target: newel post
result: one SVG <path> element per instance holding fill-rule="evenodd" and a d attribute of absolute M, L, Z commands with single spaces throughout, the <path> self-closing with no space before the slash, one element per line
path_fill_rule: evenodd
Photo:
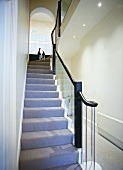
<path fill-rule="evenodd" d="M 75 128 L 75 146 L 78 148 L 82 148 L 82 103 L 78 96 L 78 93 L 79 91 L 82 92 L 82 82 L 75 82 L 74 88 L 75 98 L 74 102 L 75 116 L 75 120 L 74 124 Z"/>
<path fill-rule="evenodd" d="M 53 59 L 52 63 L 52 67 L 53 75 L 55 75 L 56 71 L 56 57 L 55 52 L 56 48 L 56 44 L 53 44 L 53 56 L 52 61 Z"/>

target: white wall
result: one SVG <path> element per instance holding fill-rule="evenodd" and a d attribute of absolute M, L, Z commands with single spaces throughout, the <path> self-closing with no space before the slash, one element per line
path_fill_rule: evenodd
<path fill-rule="evenodd" d="M 1 60 L 0 65 L 0 169 L 2 170 L 3 165 L 3 161 L 2 157 L 3 153 L 3 134 L 2 130 L 3 124 L 3 61 L 5 60 Z M 3 56 L 4 52 L 3 50 L 4 46 L 3 42 L 4 36 L 4 27 L 3 27 L 5 19 L 4 12 L 5 8 L 4 10 L 4 4 L 1 0 L 0 2 L 0 16 L 2 16 L 0 22 L 1 22 L 0 27 L 0 38 L 1 36 L 0 41 L 0 55 Z"/>
<path fill-rule="evenodd" d="M 28 45 L 29 27 L 29 1 L 27 0 L 19 0 L 18 3 L 18 24 L 17 49 L 17 54 L 16 71 L 16 112 L 17 124 L 16 122 L 17 130 L 17 149 L 18 155 L 16 156 L 19 156 L 20 143 L 21 131 L 22 122 L 23 110 L 24 97 L 25 87 L 26 70 L 28 58 Z"/>
<path fill-rule="evenodd" d="M 31 20 L 30 23 L 30 28 L 34 27 L 35 26 L 40 24 L 45 25 L 47 26 L 45 27 L 48 27 L 52 32 L 53 26 L 54 28 L 54 23 L 52 22 L 44 22 L 35 20 Z"/>
<path fill-rule="evenodd" d="M 76 55 L 72 59 L 72 73 L 76 80 L 81 80 L 83 83 L 83 92 L 86 98 L 90 100 L 91 99 L 97 101 L 99 104 L 97 111 L 97 120 L 99 132 L 101 134 L 110 140 L 118 146 L 123 149 L 123 104 L 122 105 L 123 97 L 123 40 L 123 0 L 121 4 L 116 8 L 98 25 L 82 40 L 79 50 Z"/>
<path fill-rule="evenodd" d="M 17 155 L 16 150 L 17 152 L 16 143 L 16 48 L 17 40 L 17 9 L 18 1 L 16 0 L 13 0 L 9 1 L 0 1 L 0 23 L 1 21 L 0 28 L 0 54 L 1 58 L 0 65 L 0 127 L 0 169 L 3 170 L 16 170 L 17 168 Z"/>

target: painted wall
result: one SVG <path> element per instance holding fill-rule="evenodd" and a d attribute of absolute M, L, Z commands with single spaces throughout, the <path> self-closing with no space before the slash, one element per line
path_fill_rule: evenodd
<path fill-rule="evenodd" d="M 71 4 L 70 4 L 69 9 L 67 6 L 68 10 L 67 13 L 63 11 L 60 13 L 62 14 L 60 15 L 64 15 L 62 16 L 66 15 L 63 20 L 62 22 L 61 29 L 61 34 L 62 34 L 67 26 L 68 22 L 69 24 L 70 19 L 72 16 L 74 12 L 77 7 L 77 5 L 78 5 L 80 0 L 72 0 Z M 65 10 L 64 9 L 64 2 L 62 2 L 62 6 L 61 4 L 62 8 L 62 10 Z M 69 1 L 67 3 L 71 3 Z"/>
<path fill-rule="evenodd" d="M 36 8 L 41 7 L 49 9 L 53 14 L 55 16 L 56 16 L 57 10 L 57 4 L 58 0 L 29 0 L 30 7 L 30 11 L 29 9 L 30 13 Z"/>
<path fill-rule="evenodd" d="M 3 157 L 2 159 L 3 153 L 3 128 L 2 130 L 3 126 L 3 66 L 4 60 L 1 60 L 0 65 L 0 169 L 2 170 L 3 168 Z M 3 56 L 4 52 L 3 50 L 4 46 L 3 42 L 4 38 L 4 29 L 3 25 L 5 24 L 4 21 L 5 21 L 4 14 L 5 10 L 4 12 L 5 8 L 4 10 L 4 5 L 2 1 L 0 1 L 0 16 L 2 16 L 0 22 L 1 22 L 0 27 L 0 38 L 1 36 L 0 41 L 0 55 Z"/>
<path fill-rule="evenodd" d="M 17 168 L 17 161 L 16 134 L 16 65 L 17 37 L 17 21 L 18 5 L 18 1 L 16 0 L 13 0 L 9 1 L 0 1 L 0 17 L 1 15 L 0 22 L 1 22 L 0 27 L 0 54 L 1 58 L 0 65 L 0 169 L 3 170 L 16 170 Z"/>
<path fill-rule="evenodd" d="M 123 84 L 123 0 L 122 3 L 118 6 L 98 25 L 81 41 L 80 47 L 76 55 L 72 59 L 72 73 L 76 80 L 81 80 L 83 83 L 83 93 L 88 100 L 92 99 L 98 102 L 99 104 L 97 111 L 97 121 L 99 133 L 101 134 L 121 148 L 123 149 L 123 103 L 122 105 L 123 97 L 123 88 L 122 90 Z"/>
<path fill-rule="evenodd" d="M 31 20 L 30 24 L 30 28 L 34 27 L 34 26 L 39 24 L 46 25 L 52 32 L 53 26 L 54 28 L 54 23 L 48 22 L 42 22 L 34 20 Z"/>
<path fill-rule="evenodd" d="M 18 150 L 17 148 L 18 153 L 17 153 L 19 157 L 20 142 L 22 121 L 23 111 L 24 94 L 25 86 L 26 71 L 28 56 L 28 45 L 29 27 L 29 1 L 27 0 L 19 0 L 18 3 L 18 26 L 17 43 L 17 54 L 16 71 L 16 110 L 17 124 L 16 122 L 17 130 L 17 142 Z"/>

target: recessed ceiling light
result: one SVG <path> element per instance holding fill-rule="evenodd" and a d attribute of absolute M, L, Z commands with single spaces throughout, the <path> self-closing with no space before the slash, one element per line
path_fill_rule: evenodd
<path fill-rule="evenodd" d="M 76 38 L 75 34 L 73 37 L 74 38 Z"/>
<path fill-rule="evenodd" d="M 98 7 L 101 7 L 102 5 L 102 3 L 100 1 L 98 4 Z"/>
<path fill-rule="evenodd" d="M 83 27 L 85 27 L 85 24 L 83 24 Z"/>

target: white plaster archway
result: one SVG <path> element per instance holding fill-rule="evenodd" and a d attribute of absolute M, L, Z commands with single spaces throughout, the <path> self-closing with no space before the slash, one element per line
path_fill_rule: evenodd
<path fill-rule="evenodd" d="M 38 13 L 43 13 L 49 16 L 52 20 L 53 23 L 55 20 L 54 16 L 51 11 L 46 8 L 40 7 L 39 7 L 35 9 L 31 12 L 30 17 L 31 20 L 32 16 L 33 16 Z"/>
<path fill-rule="evenodd" d="M 51 34 L 53 27 L 54 29 L 55 20 L 54 16 L 50 10 L 46 8 L 45 8 L 40 7 L 33 10 L 30 15 L 30 42 L 29 53 L 32 54 L 36 54 L 38 49 L 41 48 L 43 52 L 44 50 L 46 55 L 51 55 L 52 50 L 51 41 Z"/>

